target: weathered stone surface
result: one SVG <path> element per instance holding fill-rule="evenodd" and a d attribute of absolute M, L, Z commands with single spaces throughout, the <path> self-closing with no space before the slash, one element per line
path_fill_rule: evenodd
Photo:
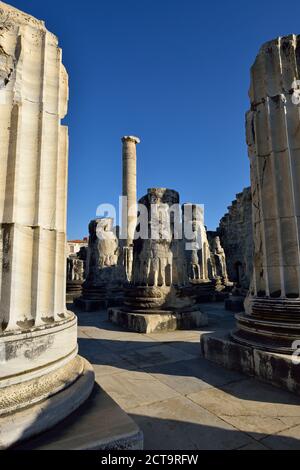
<path fill-rule="evenodd" d="M 226 263 L 226 258 L 224 250 L 221 244 L 219 236 L 210 236 L 209 239 L 211 255 L 212 271 L 212 276 L 214 279 L 218 279 L 226 286 L 229 282 Z"/>
<path fill-rule="evenodd" d="M 215 362 L 227 368 L 252 375 L 254 375 L 254 367 L 253 352 L 250 347 L 242 347 L 231 340 L 228 331 L 225 335 L 223 331 L 218 334 L 207 334 L 202 336 L 200 340 L 202 355 L 207 359 L 213 362 Z"/>
<path fill-rule="evenodd" d="M 39 378 L 14 385 L 0 390 L 0 449 L 5 449 L 17 442 L 25 440 L 42 432 L 54 426 L 79 407 L 89 396 L 92 391 L 94 383 L 94 373 L 90 364 L 77 356 L 65 366 L 47 374 L 43 379 Z"/>
<path fill-rule="evenodd" d="M 112 451 L 119 450 L 143 450 L 143 435 L 132 419 L 128 417 L 124 411 L 99 387 L 96 385 L 91 395 L 81 407 L 73 414 L 65 419 L 63 423 L 57 425 L 49 431 L 29 441 L 15 447 L 15 450 L 108 450 Z"/>
<path fill-rule="evenodd" d="M 174 220 L 179 214 L 171 214 L 171 208 L 176 206 L 178 212 L 179 195 L 176 191 L 165 188 L 149 188 L 146 196 L 142 197 L 139 201 L 140 205 L 147 209 L 149 225 L 148 236 L 146 239 L 138 238 L 134 241 L 133 264 L 133 276 L 132 281 L 134 285 L 157 287 L 171 287 L 174 281 L 173 276 L 177 276 L 175 281 L 179 284 L 184 284 L 184 278 L 185 272 L 174 273 L 176 266 L 174 262 L 174 257 L 177 253 L 177 245 L 181 241 L 174 238 Z"/>
<path fill-rule="evenodd" d="M 206 229 L 204 222 L 204 210 L 202 206 L 194 204 L 183 204 L 182 209 L 182 217 L 183 221 L 182 225 L 183 237 L 182 249 L 183 253 L 176 261 L 179 266 L 186 271 L 186 275 L 191 286 L 191 296 L 194 296 L 197 302 L 206 302 L 215 299 L 216 290 L 215 288 L 219 278 L 214 267 L 215 266 L 212 252 L 211 252 Z"/>
<path fill-rule="evenodd" d="M 200 340 L 203 357 L 213 362 L 215 362 L 227 368 L 238 371 L 257 378 L 273 385 L 295 393 L 300 394 L 299 363 L 293 363 L 293 358 L 289 355 L 281 354 L 265 351 L 252 347 L 240 344 L 234 341 L 230 337 L 229 332 L 222 332 L 218 334 L 215 333 L 203 335 Z"/>
<path fill-rule="evenodd" d="M 233 287 L 233 283 L 229 279 L 227 271 L 226 257 L 225 252 L 221 244 L 220 238 L 217 232 L 213 231 L 207 231 L 207 237 L 209 245 L 210 269 L 209 274 L 209 278 L 213 281 L 214 285 L 214 295 L 213 300 L 219 301 L 223 301 L 227 298 Z"/>
<path fill-rule="evenodd" d="M 66 297 L 66 301 L 71 303 L 77 298 L 81 296 L 82 290 L 82 285 L 85 279 L 85 263 L 83 259 L 80 259 L 79 255 L 69 255 L 67 259 L 67 285 L 66 283 L 67 290 Z"/>
<path fill-rule="evenodd" d="M 160 311 L 149 313 L 149 310 L 136 312 L 129 312 L 116 308 L 112 308 L 108 310 L 108 317 L 110 321 L 127 329 L 141 333 L 147 334 L 160 332 L 190 329 L 197 328 L 207 325 L 207 315 L 198 310 L 181 312 L 171 311 Z"/>
<path fill-rule="evenodd" d="M 251 283 L 249 296 L 245 304 L 246 315 L 238 315 L 237 320 L 238 329 L 232 336 L 242 344 L 252 344 L 261 349 L 289 354 L 293 352 L 293 341 L 300 336 L 300 248 L 299 244 L 300 178 L 298 167 L 300 136 L 300 121 L 299 106 L 297 98 L 299 93 L 297 78 L 299 74 L 300 65 L 298 52 L 300 37 L 295 35 L 280 37 L 263 45 L 251 70 L 251 83 L 250 92 L 251 108 L 247 115 L 246 124 L 247 140 L 251 171 L 251 186 L 253 215 L 254 257 L 253 282 Z"/>
<path fill-rule="evenodd" d="M 236 199 L 228 208 L 228 212 L 221 220 L 217 232 L 219 236 L 226 255 L 226 264 L 229 279 L 240 287 L 248 291 L 252 275 L 253 265 L 253 244 L 252 221 L 252 205 L 251 188 L 245 188 L 241 193 L 237 194 Z"/>
<path fill-rule="evenodd" d="M 70 281 L 83 281 L 84 279 L 84 264 L 83 260 L 73 256 L 73 257 L 70 256 L 67 260 L 67 280 Z"/>
<path fill-rule="evenodd" d="M 237 295 L 235 292 L 235 289 L 233 289 L 233 294 L 232 292 L 226 300 L 225 298 L 225 308 L 230 311 L 239 313 L 244 311 L 244 305 L 245 297 L 241 295 Z M 237 292 L 239 292 L 238 289 Z"/>
<path fill-rule="evenodd" d="M 235 427 L 246 433 L 252 437 L 260 440 L 266 437 L 272 429 L 272 434 L 276 434 L 290 428 L 298 425 L 300 418 L 300 414 L 296 407 L 300 404 L 300 397 L 291 397 L 291 401 L 295 403 L 294 407 L 289 403 L 282 402 L 282 391 L 268 385 L 260 383 L 250 378 L 251 379 L 241 381 L 223 386 L 221 390 L 216 389 L 212 390 L 206 390 L 189 395 L 190 399 Z M 265 399 L 261 399 L 263 394 L 265 394 Z"/>
<path fill-rule="evenodd" d="M 108 305 L 122 303 L 123 293 L 122 287 L 125 280 L 125 270 L 122 261 L 120 245 L 113 226 L 113 219 L 109 218 L 100 218 L 91 221 L 89 225 L 89 243 L 87 251 L 86 270 L 86 279 L 82 286 L 83 290 L 81 298 L 76 299 L 76 303 L 85 311 L 92 311 L 96 309 L 104 308 Z"/>
<path fill-rule="evenodd" d="M 193 451 L 210 450 L 223 450 L 236 449 L 249 443 L 251 438 L 214 414 L 210 412 L 187 397 L 181 395 L 167 400 L 160 400 L 155 403 L 134 408 L 131 412 L 131 416 L 144 430 L 145 447 L 154 450 L 189 450 Z"/>
<path fill-rule="evenodd" d="M 77 357 L 77 320 L 73 313 L 67 312 L 65 307 L 66 285 L 66 210 L 68 143 L 68 129 L 60 123 L 67 113 L 68 95 L 68 77 L 62 62 L 62 53 L 56 37 L 46 29 L 44 23 L 12 7 L 0 2 L 0 188 L 0 363 L 0 448 L 6 448 L 16 442 L 49 428 L 75 409 L 86 399 L 92 389 L 94 376 L 90 366 Z"/>
<path fill-rule="evenodd" d="M 197 309 L 192 307 L 196 302 L 195 292 L 189 287 L 189 283 L 185 250 L 185 240 L 181 237 L 176 237 L 177 224 L 180 219 L 179 195 L 176 191 L 165 188 L 150 188 L 146 196 L 140 199 L 139 206 L 146 210 L 148 218 L 147 232 L 146 237 L 135 236 L 133 247 L 132 281 L 124 289 L 124 304 L 122 309 L 109 309 L 109 319 L 115 323 L 140 333 L 168 330 L 172 331 L 178 328 L 195 328 L 205 323 L 206 317 Z M 138 234 L 140 229 L 140 222 L 135 233 Z"/>
<path fill-rule="evenodd" d="M 206 235 L 206 230 L 204 224 L 204 210 L 202 206 L 194 204 L 186 204 L 188 203 L 182 205 L 182 224 L 184 243 L 185 260 L 188 279 L 192 281 L 208 280 L 208 261 L 207 251 L 208 243 Z"/>
<path fill-rule="evenodd" d="M 94 366 L 98 383 L 133 419 L 143 432 L 145 449 L 150 450 L 217 449 L 261 449 L 276 448 L 277 443 L 280 448 L 300 448 L 299 419 L 299 411 L 300 397 L 286 390 L 282 390 L 240 373 L 228 370 L 200 356 L 200 343 L 199 338 L 208 332 L 224 330 L 230 331 L 234 323 L 231 313 L 227 312 L 222 304 L 209 302 L 200 307 L 209 314 L 209 326 L 200 330 L 179 331 L 146 335 L 138 335 L 116 327 L 106 321 L 104 314 L 79 314 L 80 331 L 89 337 L 80 341 L 80 351 Z M 277 435 L 274 430 L 282 429 Z"/>

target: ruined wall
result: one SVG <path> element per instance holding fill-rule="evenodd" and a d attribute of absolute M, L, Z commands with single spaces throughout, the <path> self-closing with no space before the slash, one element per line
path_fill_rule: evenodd
<path fill-rule="evenodd" d="M 237 194 L 236 199 L 228 208 L 228 212 L 221 220 L 217 232 L 219 236 L 226 255 L 226 259 L 228 275 L 230 280 L 237 283 L 244 288 L 248 290 L 252 274 L 253 262 L 252 263 L 253 252 L 252 215 L 252 208 L 251 187 L 244 189 L 242 193 Z"/>

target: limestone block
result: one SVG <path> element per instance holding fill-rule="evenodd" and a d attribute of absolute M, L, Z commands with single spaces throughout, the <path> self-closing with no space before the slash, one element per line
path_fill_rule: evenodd
<path fill-rule="evenodd" d="M 254 365 L 252 349 L 245 346 L 242 347 L 231 340 L 228 334 L 220 333 L 219 335 L 215 334 L 206 334 L 202 336 L 200 340 L 202 355 L 207 359 L 218 364 L 230 369 L 245 373 L 249 375 L 254 375 Z"/>
<path fill-rule="evenodd" d="M 195 328 L 200 328 L 207 325 L 208 321 L 206 313 L 204 313 L 198 310 L 180 311 L 162 310 L 150 313 L 146 310 L 144 311 L 132 312 L 124 311 L 118 308 L 110 308 L 108 311 L 108 317 L 111 322 L 129 330 L 144 334 L 159 333 L 181 330 L 187 330 Z"/>
<path fill-rule="evenodd" d="M 238 371 L 278 387 L 298 394 L 300 393 L 299 364 L 293 361 L 290 355 L 275 353 L 236 343 L 230 337 L 227 332 L 221 332 L 220 334 L 214 333 L 201 336 L 200 340 L 202 353 L 205 358 L 229 369 Z"/>

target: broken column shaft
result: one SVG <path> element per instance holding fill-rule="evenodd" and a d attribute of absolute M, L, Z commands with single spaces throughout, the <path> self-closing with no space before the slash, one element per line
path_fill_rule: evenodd
<path fill-rule="evenodd" d="M 300 110 L 294 98 L 298 91 L 297 81 L 300 77 L 299 36 L 292 35 L 271 41 L 262 47 L 251 70 L 252 81 L 250 91 L 251 109 L 247 115 L 247 139 L 251 169 L 251 184 L 253 208 L 254 258 L 253 281 L 246 307 L 247 314 L 238 316 L 238 329 L 232 336 L 242 344 L 253 345 L 265 350 L 288 353 L 293 351 L 293 341 L 300 338 L 300 247 L 299 243 L 300 215 L 300 173 L 299 169 L 300 147 Z"/>
<path fill-rule="evenodd" d="M 43 22 L 0 2 L 0 78 L 0 114 L 0 260 L 0 449 L 6 448 L 17 442 L 28 438 L 53 426 L 75 410 L 90 394 L 94 381 L 92 370 L 88 363 L 77 355 L 77 317 L 66 310 L 65 301 L 66 279 L 66 210 L 67 188 L 68 129 L 60 123 L 67 113 L 68 91 L 68 77 L 62 62 L 62 54 L 57 38 L 46 29 Z"/>

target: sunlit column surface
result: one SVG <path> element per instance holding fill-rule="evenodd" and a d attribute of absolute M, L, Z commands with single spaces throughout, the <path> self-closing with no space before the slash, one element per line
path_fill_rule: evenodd
<path fill-rule="evenodd" d="M 84 401 L 90 393 L 93 382 L 93 374 L 87 363 L 77 356 L 77 318 L 65 310 L 66 278 L 66 209 L 67 191 L 68 129 L 60 124 L 67 112 L 68 92 L 68 77 L 62 62 L 62 52 L 54 35 L 47 31 L 43 22 L 0 2 L 0 223 L 0 245 L 1 261 L 0 278 L 0 448 L 48 428 L 66 416 Z M 74 384 L 74 396 L 69 388 L 67 396 L 63 390 Z M 46 400 L 50 395 L 57 398 Z M 51 410 L 51 416 L 45 412 Z"/>
<path fill-rule="evenodd" d="M 251 81 L 250 94 L 251 108 L 247 115 L 247 139 L 251 169 L 251 180 L 253 211 L 254 255 L 254 270 L 250 296 L 246 303 L 247 316 L 238 316 L 238 330 L 234 335 L 238 341 L 257 345 L 265 349 L 276 351 L 291 352 L 293 339 L 300 339 L 300 260 L 299 237 L 300 195 L 300 111 L 296 98 L 300 68 L 299 48 L 300 44 L 299 36 L 292 35 L 271 41 L 262 47 L 251 70 Z"/>

